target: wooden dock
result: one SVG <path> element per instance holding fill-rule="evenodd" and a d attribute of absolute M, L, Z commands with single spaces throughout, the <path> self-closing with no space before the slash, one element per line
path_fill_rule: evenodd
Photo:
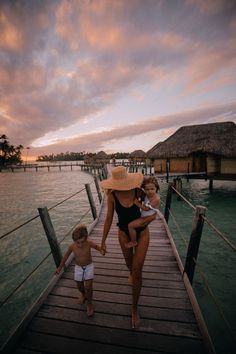
<path fill-rule="evenodd" d="M 163 219 L 159 216 L 150 226 L 151 240 L 143 271 L 143 285 L 139 303 L 140 303 L 141 327 L 137 330 L 131 329 L 131 287 L 127 284 L 128 272 L 118 243 L 116 221 L 114 220 L 107 242 L 108 253 L 104 256 L 93 250 L 93 258 L 95 265 L 94 292 L 94 300 L 95 314 L 91 319 L 87 317 L 85 305 L 78 305 L 78 292 L 73 277 L 73 262 L 58 281 L 24 331 L 15 349 L 11 353 L 23 354 L 44 353 L 63 353 L 120 354 L 184 353 L 189 354 L 210 353 L 214 352 L 191 287 L 185 277 L 182 276 L 177 252 L 172 242 L 168 229 Z M 97 243 L 101 242 L 103 224 L 106 211 L 103 206 L 99 218 L 90 235 Z"/>

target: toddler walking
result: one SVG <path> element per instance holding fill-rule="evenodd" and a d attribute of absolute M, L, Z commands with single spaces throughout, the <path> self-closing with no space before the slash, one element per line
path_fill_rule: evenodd
<path fill-rule="evenodd" d="M 81 294 L 79 301 L 82 305 L 87 299 L 87 314 L 89 317 L 93 315 L 94 311 L 92 302 L 93 288 L 94 266 L 92 261 L 91 248 L 98 250 L 102 254 L 104 254 L 100 246 L 88 239 L 88 233 L 87 229 L 85 225 L 81 224 L 74 230 L 72 234 L 72 238 L 74 242 L 70 245 L 67 251 L 63 257 L 59 266 L 54 273 L 59 274 L 61 270 L 65 264 L 68 258 L 73 251 L 75 259 L 74 279 Z"/>

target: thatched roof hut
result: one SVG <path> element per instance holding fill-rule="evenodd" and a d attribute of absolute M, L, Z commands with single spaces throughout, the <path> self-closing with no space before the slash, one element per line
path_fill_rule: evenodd
<path fill-rule="evenodd" d="M 146 153 L 142 150 L 137 150 L 133 151 L 133 152 L 129 154 L 129 161 L 134 162 L 138 162 L 136 163 L 143 162 L 144 162 L 146 158 Z"/>
<path fill-rule="evenodd" d="M 96 159 L 99 160 L 99 159 L 104 160 L 109 159 L 109 155 L 104 152 L 105 151 L 101 151 L 96 154 Z"/>
<path fill-rule="evenodd" d="M 206 153 L 228 157 L 236 157 L 236 126 L 234 122 L 225 122 L 223 123 L 213 123 L 188 126 L 184 126 L 178 129 L 176 132 L 163 142 L 157 144 L 147 152 L 147 156 L 152 159 L 161 158 L 185 157 L 197 152 Z"/>
<path fill-rule="evenodd" d="M 129 154 L 129 157 L 134 158 L 144 158 L 146 157 L 146 153 L 142 150 L 137 150 L 133 151 L 133 152 Z"/>

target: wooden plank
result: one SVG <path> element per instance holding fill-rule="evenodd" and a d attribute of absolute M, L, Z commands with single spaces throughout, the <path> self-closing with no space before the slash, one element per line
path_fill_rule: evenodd
<path fill-rule="evenodd" d="M 190 303 L 188 299 L 161 298 L 148 296 L 143 296 L 143 294 L 140 298 L 140 304 L 147 306 L 154 306 L 167 308 L 186 309 L 191 309 Z M 131 295 L 127 294 L 118 293 L 114 293 L 101 291 L 94 291 L 94 297 L 93 295 L 94 300 L 106 301 L 110 302 L 131 304 Z M 52 290 L 51 294 L 63 296 L 67 297 L 78 298 L 78 291 L 77 289 L 61 287 L 58 285 Z"/>
<path fill-rule="evenodd" d="M 102 344 L 98 342 L 93 342 L 93 334 L 92 332 L 90 338 L 88 341 L 65 337 L 60 335 L 59 336 L 51 335 L 28 331 L 23 339 L 22 344 L 23 348 L 35 349 L 40 348 L 44 353 L 48 353 L 63 354 L 72 352 L 77 353 L 79 348 L 79 353 L 106 354 L 122 354 L 120 353 L 129 354 L 146 354 L 146 350 L 142 350 L 133 348 L 122 347 L 121 345 L 116 345 Z M 159 352 L 149 351 L 150 354 Z"/>
<path fill-rule="evenodd" d="M 161 288 L 153 287 L 147 287 L 143 286 L 141 294 L 143 295 L 150 296 L 164 297 L 188 299 L 188 297 L 185 290 Z M 94 281 L 93 284 L 93 290 L 96 291 L 106 291 L 126 294 L 130 294 L 132 293 L 132 289 L 131 287 L 127 287 L 127 282 L 126 280 L 126 284 L 113 284 L 110 282 L 100 283 L 102 282 Z M 76 284 L 74 280 L 66 279 L 65 278 L 60 280 L 60 286 L 63 287 L 72 288 L 77 290 L 77 288 Z"/>
<path fill-rule="evenodd" d="M 138 331 L 127 330 L 125 334 L 123 330 L 98 327 L 93 331 L 92 341 L 96 342 L 119 345 L 122 343 L 122 347 L 137 348 L 145 349 L 148 354 L 150 350 L 156 353 L 164 351 L 170 353 L 184 353 L 188 354 L 191 352 L 192 354 L 201 353 L 203 349 L 201 343 L 198 339 L 187 338 L 158 335 L 153 336 L 152 334 Z M 91 340 L 91 325 L 81 325 L 77 323 L 67 322 L 67 326 L 65 327 L 63 322 L 53 319 L 42 318 L 36 317 L 32 324 L 32 329 L 34 332 L 47 333 L 55 335 L 62 335 L 71 338 Z M 120 348 L 120 354 L 123 348 Z"/>
<path fill-rule="evenodd" d="M 179 271 L 177 265 L 174 267 L 165 266 L 161 266 L 161 265 L 157 267 L 148 266 L 144 265 L 143 270 L 143 274 L 144 272 L 161 273 L 172 273 L 178 275 L 179 273 Z M 125 264 L 108 263 L 104 262 L 97 262 L 95 265 L 95 269 L 97 269 L 98 268 L 107 270 L 108 269 L 113 270 L 113 273 L 118 271 L 119 270 L 126 270 L 127 272 L 127 268 Z"/>
<path fill-rule="evenodd" d="M 52 307 L 48 307 L 44 307 L 39 311 L 38 316 L 43 317 L 47 317 L 57 319 L 63 321 L 68 321 L 102 327 L 125 329 L 129 331 L 131 330 L 131 315 L 125 315 L 102 313 L 96 312 L 93 318 L 87 316 L 87 313 L 78 309 L 60 308 Z M 138 330 L 152 333 L 163 334 L 163 335 L 167 334 L 173 336 L 178 336 L 195 338 L 199 338 L 200 336 L 197 325 L 192 323 L 188 323 L 178 322 L 171 321 L 146 318 L 142 317 L 141 325 Z"/>
<path fill-rule="evenodd" d="M 145 282 L 145 279 L 156 280 L 172 280 L 180 282 L 183 284 L 183 282 L 181 274 L 177 273 L 169 273 L 169 274 L 157 272 L 153 273 L 154 272 L 147 272 L 143 274 L 143 278 Z M 98 275 L 102 275 L 107 277 L 111 277 L 115 278 L 120 277 L 125 277 L 127 280 L 129 274 L 128 270 L 122 270 L 116 269 L 115 273 L 114 270 L 105 268 L 99 268 L 96 264 L 95 273 L 95 277 Z M 74 275 L 74 269 L 75 268 L 71 267 L 67 270 L 66 274 L 70 275 L 72 278 Z"/>
<path fill-rule="evenodd" d="M 157 279 L 143 279 L 143 287 L 154 287 L 168 289 L 180 289 L 185 290 L 185 288 L 184 284 L 180 281 L 171 280 L 167 279 L 163 280 Z M 107 275 L 99 275 L 97 273 L 94 279 L 94 282 L 104 283 L 108 282 L 111 284 L 118 284 L 127 285 L 127 276 L 123 277 L 115 276 L 117 277 L 107 277 Z M 62 279 L 69 279 L 74 280 L 74 273 L 72 272 L 67 272 L 63 274 Z"/>
<path fill-rule="evenodd" d="M 195 318 L 191 310 L 180 309 L 182 310 L 175 309 L 161 308 L 157 307 L 145 306 L 140 305 L 139 307 L 142 317 L 153 319 L 180 321 L 187 323 L 196 323 Z M 119 303 L 115 304 L 110 302 L 94 300 L 95 311 L 105 313 L 116 315 L 116 314 L 125 315 L 130 315 L 130 304 Z M 62 307 L 68 307 L 66 308 L 85 310 L 85 308 L 78 303 L 78 298 L 71 298 L 54 295 L 50 295 L 45 301 L 45 305 L 51 306 Z"/>

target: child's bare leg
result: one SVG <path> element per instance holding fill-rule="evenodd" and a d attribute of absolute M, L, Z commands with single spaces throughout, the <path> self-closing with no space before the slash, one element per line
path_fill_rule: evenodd
<path fill-rule="evenodd" d="M 84 283 L 82 280 L 81 282 L 77 281 L 76 284 L 77 282 L 77 287 L 81 294 L 80 295 L 79 299 L 79 303 L 82 304 L 85 302 L 86 296 L 84 285 Z"/>
<path fill-rule="evenodd" d="M 93 290 L 93 279 L 89 279 L 91 280 L 87 280 L 84 282 L 84 286 L 87 300 L 87 314 L 89 317 L 93 316 L 94 311 L 92 302 Z"/>
<path fill-rule="evenodd" d="M 125 244 L 126 248 L 129 248 L 137 246 L 136 235 L 137 235 L 136 230 L 137 228 L 142 227 L 143 222 L 143 218 L 138 218 L 129 223 L 128 226 L 129 234 L 131 241 Z"/>

